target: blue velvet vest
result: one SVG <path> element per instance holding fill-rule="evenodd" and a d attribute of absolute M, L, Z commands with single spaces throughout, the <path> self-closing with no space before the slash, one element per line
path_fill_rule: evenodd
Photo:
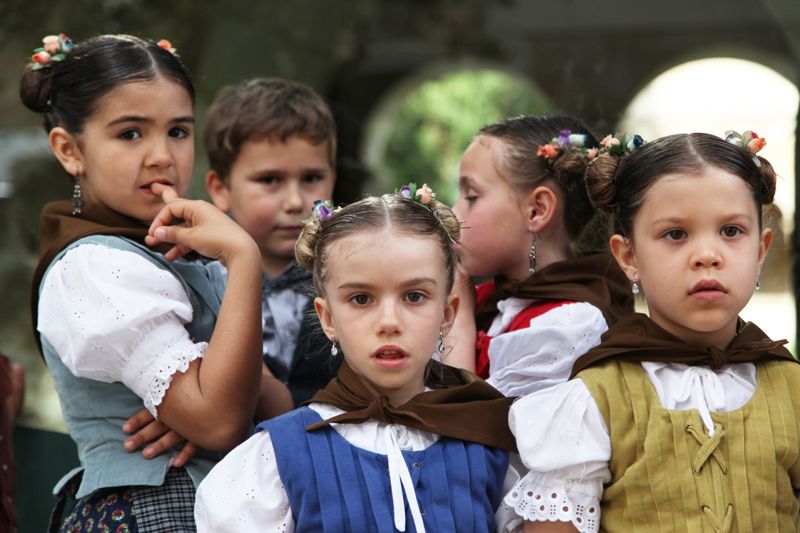
<path fill-rule="evenodd" d="M 123 422 L 143 407 L 143 401 L 120 382 L 106 383 L 75 376 L 63 363 L 51 345 L 41 337 L 44 357 L 57 389 L 66 426 L 77 447 L 81 466 L 63 477 L 54 490 L 55 494 L 73 476 L 83 470 L 83 477 L 76 496 L 81 497 L 101 488 L 117 486 L 142 485 L 157 486 L 163 483 L 171 459 L 179 448 L 150 460 L 145 460 L 140 451 L 127 453 L 121 443 L 128 437 L 121 429 Z M 193 321 L 185 326 L 192 339 L 197 342 L 210 340 L 218 313 L 225 282 L 215 268 L 209 268 L 198 262 L 168 262 L 159 254 L 123 237 L 98 235 L 81 239 L 64 249 L 53 261 L 51 267 L 70 249 L 81 244 L 91 243 L 138 253 L 158 267 L 171 273 L 183 284 L 193 309 Z M 201 451 L 185 467 L 196 486 L 221 457 L 218 453 Z"/>
<path fill-rule="evenodd" d="M 307 432 L 305 426 L 320 421 L 320 416 L 310 408 L 304 407 L 263 423 L 257 427 L 269 431 L 275 453 L 279 473 L 289 498 L 297 532 L 395 532 L 387 456 L 352 446 L 330 426 Z M 431 532 L 457 532 L 462 533 L 495 531 L 494 513 L 503 498 L 502 487 L 508 464 L 508 455 L 506 451 L 464 441 L 443 437 L 426 450 L 402 452 L 412 478 L 426 529 Z M 407 531 L 415 531 L 410 511 L 407 505 Z"/>

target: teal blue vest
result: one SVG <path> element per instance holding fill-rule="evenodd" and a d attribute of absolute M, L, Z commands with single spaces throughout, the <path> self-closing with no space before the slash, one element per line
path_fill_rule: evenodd
<path fill-rule="evenodd" d="M 156 486 L 163 484 L 170 460 L 178 452 L 178 448 L 147 461 L 139 451 L 129 453 L 124 450 L 122 443 L 128 436 L 120 429 L 125 420 L 143 408 L 143 400 L 121 383 L 105 383 L 75 376 L 64 364 L 52 346 L 42 337 L 42 348 L 47 366 L 54 380 L 61 404 L 64 420 L 70 435 L 76 443 L 81 466 L 64 476 L 54 489 L 55 494 L 70 479 L 82 471 L 83 477 L 76 497 L 82 497 L 104 487 L 137 485 Z M 67 247 L 53 260 L 48 269 L 70 249 L 82 244 L 91 243 L 136 253 L 160 268 L 172 273 L 183 285 L 193 309 L 193 320 L 185 326 L 194 342 L 210 341 L 224 291 L 224 281 L 216 268 L 209 268 L 199 262 L 168 262 L 162 255 L 123 237 L 98 235 L 81 239 Z M 217 452 L 201 451 L 184 466 L 196 486 L 221 457 Z M 47 277 L 46 272 L 39 290 Z"/>

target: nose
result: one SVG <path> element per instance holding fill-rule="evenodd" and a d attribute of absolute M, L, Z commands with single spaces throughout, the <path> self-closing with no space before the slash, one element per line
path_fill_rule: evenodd
<path fill-rule="evenodd" d="M 152 138 L 147 155 L 146 163 L 148 167 L 165 168 L 171 166 L 174 160 L 169 144 L 169 140 L 160 138 Z"/>
<path fill-rule="evenodd" d="M 723 259 L 718 247 L 714 244 L 714 239 L 703 239 L 705 240 L 698 241 L 693 260 L 694 268 L 720 268 L 723 263 Z"/>
<path fill-rule="evenodd" d="M 297 180 L 287 180 L 285 192 L 283 200 L 283 209 L 287 212 L 297 213 L 298 212 L 302 212 L 304 208 L 310 209 L 310 205 L 306 206 L 300 186 Z"/>
<path fill-rule="evenodd" d="M 396 305 L 396 302 L 390 299 L 387 299 L 379 304 L 379 314 L 377 326 L 378 332 L 381 335 L 392 335 L 400 332 L 400 322 Z"/>

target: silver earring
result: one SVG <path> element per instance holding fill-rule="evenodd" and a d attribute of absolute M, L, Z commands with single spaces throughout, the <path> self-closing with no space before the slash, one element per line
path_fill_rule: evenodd
<path fill-rule="evenodd" d="M 529 269 L 530 273 L 536 273 L 536 236 L 534 232 L 532 239 L 532 244 L 529 253 Z"/>
<path fill-rule="evenodd" d="M 637 274 L 634 273 L 634 277 L 632 285 L 632 293 L 633 295 L 637 295 L 641 292 L 640 287 L 637 280 Z"/>
<path fill-rule="evenodd" d="M 761 286 L 760 284 L 760 280 L 757 279 L 755 286 L 755 290 L 760 290 Z"/>
<path fill-rule="evenodd" d="M 81 189 L 80 185 L 76 177 L 76 181 L 73 188 L 73 192 L 71 201 L 72 205 L 72 215 L 80 215 L 82 211 L 82 207 L 84 204 L 84 200 Z"/>
<path fill-rule="evenodd" d="M 334 336 L 331 339 L 332 344 L 330 352 L 332 357 L 334 357 L 339 354 L 338 353 L 339 351 L 336 344 L 336 340 Z"/>
<path fill-rule="evenodd" d="M 441 356 L 444 352 L 446 347 L 442 331 L 440 330 L 439 336 L 439 340 L 436 349 L 439 356 Z"/>

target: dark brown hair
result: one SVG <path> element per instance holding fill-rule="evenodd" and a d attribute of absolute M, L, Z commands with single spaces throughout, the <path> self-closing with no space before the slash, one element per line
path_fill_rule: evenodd
<path fill-rule="evenodd" d="M 644 200 L 646 192 L 661 177 L 671 174 L 699 175 L 708 167 L 715 167 L 742 178 L 748 185 L 760 216 L 762 206 L 773 202 L 777 178 L 771 165 L 766 159 L 756 156 L 714 135 L 703 133 L 669 135 L 645 144 L 628 155 L 617 157 L 604 153 L 593 160 L 586 173 L 586 179 L 589 196 L 596 207 L 612 214 L 614 221 L 614 232 L 625 237 L 632 236 L 633 221 Z"/>
<path fill-rule="evenodd" d="M 458 259 L 452 245 L 460 236 L 460 224 L 454 214 L 448 206 L 433 199 L 425 206 L 395 194 L 387 194 L 380 197 L 368 197 L 335 211 L 331 217 L 323 221 L 314 220 L 306 225 L 295 246 L 295 256 L 299 265 L 313 273 L 314 285 L 318 295 L 324 295 L 323 285 L 326 273 L 325 267 L 328 251 L 333 243 L 342 238 L 364 231 L 374 231 L 387 228 L 406 234 L 434 239 L 441 249 L 447 273 L 447 292 L 452 288 Z"/>
<path fill-rule="evenodd" d="M 564 214 L 564 223 L 573 246 L 581 247 L 577 243 L 584 240 L 583 234 L 584 230 L 595 215 L 595 210 L 587 196 L 584 177 L 588 162 L 587 158 L 574 150 L 567 151 L 554 160 L 548 160 L 537 155 L 538 146 L 546 144 L 559 135 L 562 130 L 568 130 L 572 133 L 586 135 L 586 148 L 598 147 L 597 139 L 592 133 L 579 119 L 564 115 L 541 116 L 537 115 L 526 115 L 511 118 L 482 127 L 478 134 L 498 139 L 506 145 L 503 173 L 518 190 L 527 192 L 542 184 L 546 179 L 552 179 L 558 188 L 565 203 Z"/>
<path fill-rule="evenodd" d="M 20 85 L 20 98 L 28 108 L 43 115 L 45 131 L 49 131 L 58 125 L 73 134 L 81 134 L 86 121 L 91 115 L 102 98 L 121 84 L 137 81 L 151 81 L 162 75 L 184 87 L 194 104 L 194 89 L 190 74 L 177 57 L 154 42 L 128 35 L 101 35 L 76 44 L 75 48 L 68 52 L 64 60 L 51 62 L 48 67 L 34 70 L 29 66 L 23 74 Z"/>
<path fill-rule="evenodd" d="M 209 109 L 205 121 L 203 138 L 211 169 L 215 170 L 223 179 L 227 179 L 229 173 L 244 144 L 251 139 L 265 139 L 285 141 L 294 136 L 300 136 L 317 145 L 327 143 L 330 167 L 335 167 L 336 147 L 336 129 L 331 111 L 320 95 L 307 85 L 294 81 L 277 78 L 255 78 L 236 86 L 223 89 L 217 96 Z"/>

